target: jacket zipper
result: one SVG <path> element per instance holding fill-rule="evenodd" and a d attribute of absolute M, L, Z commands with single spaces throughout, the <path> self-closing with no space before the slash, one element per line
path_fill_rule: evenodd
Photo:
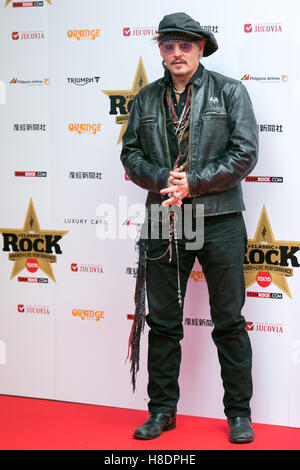
<path fill-rule="evenodd" d="M 194 93 L 194 86 L 192 86 L 191 91 L 191 102 L 190 117 L 190 121 L 189 144 L 189 153 L 190 153 L 189 157 L 189 161 L 191 164 L 192 150 L 191 146 L 192 138 L 192 133 L 193 125 L 192 127 L 193 117 L 193 111 L 194 103 L 193 99 Z M 196 215 L 196 198 L 194 195 L 192 198 L 192 217 L 194 218 Z"/>
<path fill-rule="evenodd" d="M 205 112 L 204 113 L 203 111 L 202 116 L 209 115 L 225 115 L 226 117 L 227 113 L 225 112 L 209 111 Z"/>
<path fill-rule="evenodd" d="M 164 103 L 164 91 L 162 94 L 162 103 L 161 103 L 163 111 L 164 121 L 164 128 L 166 144 L 168 158 L 169 164 L 169 168 L 172 169 L 172 165 L 171 160 L 169 147 L 167 135 L 166 120 L 166 113 Z"/>
<path fill-rule="evenodd" d="M 151 123 L 156 122 L 157 118 L 156 120 L 156 117 L 149 116 L 151 117 L 142 118 L 141 123 L 142 124 L 147 123 Z"/>

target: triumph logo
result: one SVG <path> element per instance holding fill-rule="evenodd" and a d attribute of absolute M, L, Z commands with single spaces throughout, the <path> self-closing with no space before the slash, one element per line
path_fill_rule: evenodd
<path fill-rule="evenodd" d="M 94 77 L 81 77 L 77 78 L 73 77 L 68 77 L 67 80 L 69 84 L 72 84 L 78 86 L 83 86 L 94 83 L 98 84 L 100 79 L 99 75 Z"/>

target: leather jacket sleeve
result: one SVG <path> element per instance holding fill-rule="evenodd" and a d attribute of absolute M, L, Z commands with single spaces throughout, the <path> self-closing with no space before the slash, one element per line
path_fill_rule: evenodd
<path fill-rule="evenodd" d="M 253 170 L 257 162 L 258 154 L 258 138 L 257 125 L 252 106 L 251 101 L 245 86 L 241 83 L 238 83 L 228 102 L 227 113 L 230 135 L 228 147 L 224 154 L 202 164 L 191 170 L 187 175 L 188 183 L 191 196 L 201 196 L 207 194 L 222 192 L 236 185 Z M 218 140 L 218 134 L 211 137 Z"/>
<path fill-rule="evenodd" d="M 159 193 L 161 189 L 166 188 L 168 184 L 169 172 L 170 170 L 166 167 L 161 167 L 149 161 L 149 160 L 143 151 L 139 135 L 139 127 L 141 115 L 141 106 L 140 102 L 142 93 L 141 92 L 136 96 L 131 108 L 127 128 L 123 138 L 123 145 L 121 155 L 121 161 L 130 180 L 142 188 L 155 193 Z"/>

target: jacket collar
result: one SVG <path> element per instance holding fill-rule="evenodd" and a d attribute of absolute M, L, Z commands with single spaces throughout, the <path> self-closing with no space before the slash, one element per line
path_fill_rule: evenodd
<path fill-rule="evenodd" d="M 188 83 L 191 83 L 200 86 L 203 80 L 204 70 L 205 70 L 204 66 L 200 63 L 196 71 L 189 81 Z M 171 74 L 169 70 L 168 70 L 163 61 L 163 66 L 165 70 L 164 76 L 161 80 L 165 86 L 173 84 L 173 82 Z"/>

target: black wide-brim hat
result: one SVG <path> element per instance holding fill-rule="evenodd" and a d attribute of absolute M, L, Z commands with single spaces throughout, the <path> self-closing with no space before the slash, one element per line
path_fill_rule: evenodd
<path fill-rule="evenodd" d="M 205 38 L 206 40 L 203 56 L 207 57 L 212 54 L 218 49 L 218 45 L 216 40 L 214 36 L 211 32 L 206 31 L 199 25 L 201 24 L 190 17 L 190 16 L 182 12 L 172 13 L 174 14 L 165 15 L 159 24 L 158 31 L 157 29 L 158 34 L 170 32 L 178 32 L 185 33 L 190 36 L 194 37 Z"/>

